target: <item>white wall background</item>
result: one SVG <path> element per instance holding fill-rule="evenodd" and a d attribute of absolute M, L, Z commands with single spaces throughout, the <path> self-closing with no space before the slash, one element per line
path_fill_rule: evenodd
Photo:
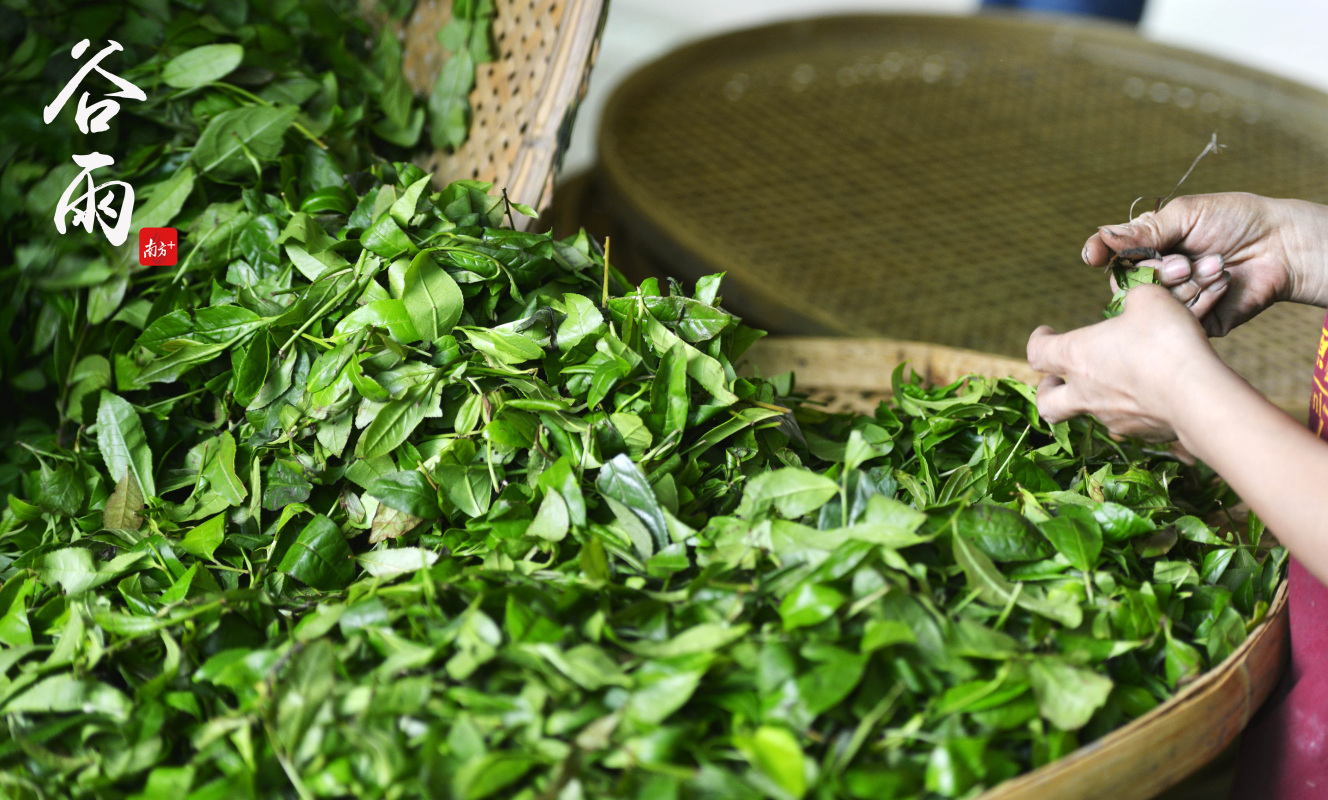
<path fill-rule="evenodd" d="M 615 86 L 637 68 L 691 40 L 726 31 L 765 24 L 791 18 L 850 12 L 906 12 L 968 14 L 978 10 L 980 0 L 612 0 L 599 58 L 564 167 L 564 175 L 588 169 L 594 162 L 594 146 L 601 108 Z M 1208 53 L 1287 77 L 1328 92 L 1328 0 L 1148 0 L 1140 27 L 1143 34 L 1155 40 Z"/>

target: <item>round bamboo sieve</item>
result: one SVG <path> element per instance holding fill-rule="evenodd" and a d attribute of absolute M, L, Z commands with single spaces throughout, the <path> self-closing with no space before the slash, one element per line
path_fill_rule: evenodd
<path fill-rule="evenodd" d="M 456 179 L 475 179 L 491 182 L 513 199 L 541 210 L 549 205 L 555 175 L 567 146 L 576 111 L 585 93 L 607 13 L 608 0 L 495 0 L 496 13 L 493 25 L 496 61 L 478 65 L 475 87 L 469 96 L 473 113 L 469 138 L 456 152 L 442 151 L 422 153 L 416 162 L 434 174 L 434 184 L 439 188 Z M 403 70 L 416 94 L 427 98 L 447 56 L 436 35 L 451 17 L 452 0 L 418 0 L 409 18 L 392 26 L 403 41 Z M 360 0 L 368 17 L 382 24 L 385 18 L 373 10 L 374 0 Z M 530 228 L 535 221 L 520 217 L 517 225 Z"/>
<path fill-rule="evenodd" d="M 1200 163 L 1182 192 L 1244 191 L 1328 202 L 1328 95 L 1224 61 L 1146 41 L 1125 27 L 1073 17 L 977 16 L 973 17 L 860 16 L 796 22 L 731 34 L 686 47 L 635 73 L 610 98 L 600 133 L 600 159 L 591 192 L 612 219 L 615 253 L 645 252 L 657 268 L 686 279 L 725 270 L 725 304 L 757 326 L 786 334 L 884 336 L 1022 357 L 1029 332 L 1043 322 L 1062 330 L 1098 322 L 1110 292 L 1104 275 L 1081 264 L 1080 247 L 1098 225 L 1124 221 L 1136 196 L 1167 195 L 1214 132 L 1229 149 Z M 1225 359 L 1280 406 L 1301 415 L 1308 404 L 1311 366 L 1322 310 L 1282 304 L 1215 344 Z"/>

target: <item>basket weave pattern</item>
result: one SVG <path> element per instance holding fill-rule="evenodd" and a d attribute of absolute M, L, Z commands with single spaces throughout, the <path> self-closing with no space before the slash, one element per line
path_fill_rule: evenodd
<path fill-rule="evenodd" d="M 475 87 L 470 96 L 473 115 L 469 138 L 456 152 L 438 151 L 422 154 L 417 162 L 433 174 L 439 188 L 456 179 L 476 179 L 494 183 L 497 190 L 506 189 L 512 199 L 543 210 L 550 202 L 554 177 L 595 60 L 608 0 L 495 0 L 494 34 L 496 61 L 478 65 Z M 403 70 L 416 95 L 428 97 L 447 55 L 435 36 L 451 17 L 452 0 L 419 0 L 408 20 L 394 26 L 403 43 Z"/>
<path fill-rule="evenodd" d="M 887 336 L 1021 357 L 1030 330 L 1042 322 L 1063 330 L 1097 322 L 1110 293 L 1104 275 L 1079 263 L 1079 247 L 1097 225 L 1123 221 L 1135 196 L 1167 193 L 1214 131 L 1229 150 L 1199 166 L 1183 192 L 1239 190 L 1328 202 L 1328 96 L 1225 62 L 1148 42 L 1126 29 L 1065 19 L 881 17 L 819 19 L 738 33 L 689 46 L 640 71 L 620 87 L 605 110 L 596 190 L 619 224 L 671 271 L 687 278 L 726 270 L 725 302 L 757 325 L 788 334 Z M 1285 408 L 1304 408 L 1309 396 L 1309 370 L 1322 311 L 1291 306 L 1272 309 L 1215 346 L 1234 368 Z"/>

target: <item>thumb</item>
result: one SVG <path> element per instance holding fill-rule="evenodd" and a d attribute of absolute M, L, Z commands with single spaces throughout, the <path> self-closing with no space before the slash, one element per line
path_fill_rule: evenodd
<path fill-rule="evenodd" d="M 1042 325 L 1033 331 L 1028 341 L 1026 352 L 1027 361 L 1035 371 L 1050 375 L 1062 375 L 1067 371 L 1063 350 L 1063 337 L 1055 332 L 1050 326 Z"/>
<path fill-rule="evenodd" d="M 1099 234 L 1103 243 L 1118 253 L 1133 248 L 1152 248 L 1164 254 L 1175 251 L 1192 228 L 1196 205 L 1190 197 L 1179 197 L 1169 203 L 1159 211 L 1145 213 L 1127 223 L 1100 227 Z"/>

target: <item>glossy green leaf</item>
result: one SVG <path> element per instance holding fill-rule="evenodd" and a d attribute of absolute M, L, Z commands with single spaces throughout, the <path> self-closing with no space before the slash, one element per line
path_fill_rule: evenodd
<path fill-rule="evenodd" d="M 1091 515 L 1067 515 L 1052 518 L 1041 523 L 1038 527 L 1055 548 L 1076 568 L 1086 572 L 1094 568 L 1102 548 L 1102 533 Z"/>
<path fill-rule="evenodd" d="M 420 391 L 412 391 L 400 398 L 386 403 L 361 434 L 356 449 L 357 455 L 363 458 L 374 458 L 390 453 L 407 439 L 429 412 Z"/>
<path fill-rule="evenodd" d="M 1041 595 L 1039 590 L 1025 586 L 1018 587 L 1004 577 L 987 556 L 962 537 L 954 537 L 953 542 L 954 559 L 968 578 L 969 584 L 988 603 L 998 607 L 1003 607 L 1012 602 L 1020 607 L 1057 622 L 1071 629 L 1076 628 L 1081 624 L 1083 617 L 1082 608 L 1074 601 L 1065 597 L 1053 599 Z"/>
<path fill-rule="evenodd" d="M 180 548 L 189 553 L 202 558 L 212 558 L 214 553 L 224 540 L 225 516 L 219 514 L 192 528 L 184 536 L 180 542 Z"/>
<path fill-rule="evenodd" d="M 145 496 L 156 496 L 156 490 L 153 469 L 152 455 L 146 440 L 141 422 L 134 408 L 122 398 L 108 391 L 103 391 L 97 413 L 98 445 L 111 479 L 117 483 L 132 474 Z"/>
<path fill-rule="evenodd" d="M 289 575 L 313 588 L 328 591 L 344 588 L 354 575 L 355 563 L 345 537 L 338 525 L 325 516 L 316 515 L 297 535 L 277 567 L 278 571 Z"/>
<path fill-rule="evenodd" d="M 133 228 L 167 227 L 180 211 L 195 186 L 196 172 L 191 165 L 186 164 L 177 170 L 168 178 L 154 185 L 146 200 L 133 210 Z"/>
<path fill-rule="evenodd" d="M 638 467 L 628 456 L 621 454 L 616 456 L 602 467 L 596 480 L 596 486 L 603 495 L 620 503 L 644 526 L 654 540 L 655 549 L 663 549 L 670 541 L 668 526 L 664 513 L 649 483 Z"/>
<path fill-rule="evenodd" d="M 738 514 L 743 515 L 755 515 L 772 506 L 785 518 L 798 518 L 819 508 L 840 490 L 838 484 L 826 477 L 804 469 L 787 467 L 755 476 L 747 482 Z"/>
<path fill-rule="evenodd" d="M 802 583 L 785 597 L 779 607 L 785 630 L 792 630 L 799 627 L 816 625 L 830 618 L 845 601 L 845 596 L 834 588 L 823 584 Z"/>
<path fill-rule="evenodd" d="M 162 70 L 162 79 L 167 85 L 181 89 L 195 88 L 220 79 L 236 69 L 244 59 L 244 48 L 238 44 L 210 44 L 192 48 L 171 59 Z"/>
<path fill-rule="evenodd" d="M 998 506 L 982 504 L 962 509 L 957 519 L 957 533 L 970 541 L 987 556 L 996 562 L 1037 560 L 1052 555 L 1053 550 L 1049 543 L 1023 515 Z"/>
<path fill-rule="evenodd" d="M 462 327 L 469 343 L 481 352 L 502 364 L 517 364 L 542 357 L 543 349 L 529 339 L 513 332 L 496 329 L 478 329 L 467 327 Z"/>
<path fill-rule="evenodd" d="M 130 699 L 116 688 L 89 678 L 81 679 L 71 675 L 60 674 L 47 677 L 7 700 L 0 707 L 0 711 L 6 714 L 27 713 L 62 713 L 77 712 L 90 715 L 106 717 L 113 721 L 122 723 L 128 720 L 132 706 Z"/>
<path fill-rule="evenodd" d="M 416 329 L 424 339 L 432 341 L 450 332 L 460 318 L 463 310 L 463 299 L 459 288 L 456 283 L 445 271 L 438 267 L 429 253 L 425 252 L 415 256 L 405 274 L 402 301 Z"/>
<path fill-rule="evenodd" d="M 141 514 L 144 506 L 144 499 L 137 483 L 132 474 L 126 473 L 109 497 L 103 510 L 103 526 L 108 529 L 136 531 L 142 527 L 143 521 Z"/>
<path fill-rule="evenodd" d="M 392 472 L 376 478 L 369 490 L 369 494 L 387 506 L 423 519 L 437 518 L 442 515 L 438 505 L 436 489 L 429 482 L 425 475 L 417 470 Z"/>
<path fill-rule="evenodd" d="M 398 548 L 389 550 L 375 550 L 356 557 L 357 562 L 364 568 L 367 573 L 375 577 L 393 577 L 429 568 L 438 561 L 439 556 L 436 552 L 415 548 Z"/>
<path fill-rule="evenodd" d="M 229 433 L 224 433 L 212 440 L 213 445 L 202 470 L 203 477 L 207 479 L 212 489 L 233 506 L 241 505 L 248 493 L 246 488 L 236 472 L 236 444 L 233 436 Z"/>
<path fill-rule="evenodd" d="M 191 154 L 191 159 L 201 173 L 218 180 L 231 180 L 253 172 L 245 153 L 246 147 L 259 161 L 275 158 L 281 149 L 283 136 L 297 115 L 298 109 L 294 107 L 247 106 L 216 114 L 204 130 Z"/>
<path fill-rule="evenodd" d="M 422 336 L 415 327 L 410 315 L 402 301 L 387 298 L 370 302 L 343 318 L 336 326 L 335 333 L 341 335 L 355 332 L 371 326 L 380 330 L 387 330 L 393 339 L 402 343 L 411 343 L 419 340 Z"/>

